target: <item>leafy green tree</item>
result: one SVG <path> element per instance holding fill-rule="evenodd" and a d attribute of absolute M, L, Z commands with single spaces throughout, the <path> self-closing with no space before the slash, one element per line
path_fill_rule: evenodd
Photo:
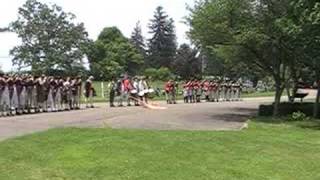
<path fill-rule="evenodd" d="M 18 10 L 18 19 L 10 24 L 10 30 L 17 33 L 18 37 L 22 40 L 22 44 L 13 48 L 10 53 L 10 54 L 14 56 L 13 60 L 13 64 L 21 68 L 24 67 L 31 67 L 33 73 L 47 73 L 53 69 L 62 70 L 66 72 L 76 72 L 83 64 L 82 60 L 85 54 L 88 42 L 88 34 L 85 30 L 83 23 L 77 24 L 73 22 L 76 18 L 73 14 L 64 12 L 60 6 L 54 5 L 49 6 L 35 0 L 27 0 L 25 4 Z"/>
<path fill-rule="evenodd" d="M 175 69 L 175 74 L 179 76 L 184 79 L 188 79 L 197 76 L 201 76 L 202 70 L 202 64 L 201 59 L 196 55 L 198 55 L 198 51 L 194 49 L 192 49 L 189 45 L 185 44 L 182 44 L 177 51 L 177 54 L 175 59 L 173 63 L 173 69 Z"/>
<path fill-rule="evenodd" d="M 119 29 L 115 27 L 109 27 L 103 29 L 98 38 L 93 44 L 92 42 L 91 49 L 89 55 L 89 60 L 91 72 L 95 75 L 95 77 L 103 80 L 110 79 L 113 77 L 116 77 L 122 74 L 127 73 L 130 75 L 134 75 L 140 72 L 139 66 L 143 65 L 143 56 L 139 52 L 139 50 L 134 47 L 127 38 L 123 36 L 123 35 Z"/>
<path fill-rule="evenodd" d="M 166 67 L 170 69 L 176 54 L 177 43 L 176 41 L 175 28 L 173 19 L 169 18 L 163 9 L 164 8 L 160 6 L 156 8 L 154 16 L 149 25 L 150 32 L 153 36 L 148 41 L 148 55 L 147 66 L 150 67 L 158 68 L 162 67 Z"/>
<path fill-rule="evenodd" d="M 289 13 L 290 0 L 278 1 L 273 1 L 260 0 L 256 1 L 246 0 L 208 0 L 206 1 L 199 1 L 191 11 L 191 15 L 188 19 L 188 22 L 191 27 L 190 36 L 196 45 L 206 49 L 215 49 L 219 47 L 231 47 L 236 49 L 233 56 L 241 56 L 247 58 L 241 59 L 243 63 L 250 67 L 252 72 L 263 71 L 272 76 L 275 82 L 275 87 L 276 91 L 274 107 L 274 115 L 278 115 L 279 106 L 282 93 L 286 86 L 292 75 L 289 67 L 292 62 L 290 56 L 287 46 L 288 39 L 290 39 L 290 35 L 283 31 L 283 28 L 280 20 Z"/>
<path fill-rule="evenodd" d="M 162 67 L 158 69 L 153 68 L 149 68 L 145 69 L 144 74 L 147 77 L 151 78 L 153 80 L 160 80 L 165 81 L 171 78 L 173 78 L 173 75 L 169 69 L 164 67 Z"/>
<path fill-rule="evenodd" d="M 288 19 L 283 19 L 282 24 L 284 24 L 284 30 L 292 36 L 294 40 L 290 42 L 291 52 L 294 57 L 300 60 L 298 67 L 303 66 L 307 66 L 303 69 L 309 70 L 308 75 L 313 74 L 314 78 L 313 80 L 316 82 L 318 90 L 314 108 L 314 117 L 319 117 L 320 87 L 320 37 L 320 2 L 313 0 L 294 0 L 290 3 L 291 9 Z"/>

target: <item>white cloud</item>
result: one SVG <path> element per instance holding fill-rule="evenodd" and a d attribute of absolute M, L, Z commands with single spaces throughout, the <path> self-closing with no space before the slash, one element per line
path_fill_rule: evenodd
<path fill-rule="evenodd" d="M 163 6 L 168 15 L 174 19 L 176 23 L 176 28 L 179 44 L 188 42 L 185 33 L 188 29 L 188 27 L 182 23 L 184 17 L 187 15 L 186 4 L 192 5 L 194 0 L 89 0 L 84 0 L 80 1 L 76 0 L 40 0 L 41 2 L 50 3 L 54 3 L 62 7 L 65 11 L 74 13 L 77 17 L 77 22 L 84 22 L 86 28 L 89 33 L 90 38 L 95 39 L 103 28 L 109 26 L 116 26 L 128 37 L 129 37 L 137 21 L 140 19 L 143 30 L 144 36 L 148 36 L 148 31 L 147 26 L 154 13 L 156 7 L 160 5 Z M 11 33 L 0 33 L 0 63 L 5 71 L 12 70 L 11 60 L 8 56 L 10 49 L 19 43 L 19 41 L 15 35 Z M 6 26 L 17 18 L 17 9 L 26 1 L 22 0 L 6 0 L 2 2 L 3 6 L 0 7 L 0 27 Z"/>

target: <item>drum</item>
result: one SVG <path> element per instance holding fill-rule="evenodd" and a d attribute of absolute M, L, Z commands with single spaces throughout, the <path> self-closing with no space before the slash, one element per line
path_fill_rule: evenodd
<path fill-rule="evenodd" d="M 138 92 L 138 91 L 134 89 L 135 90 L 131 90 L 130 93 L 133 94 L 137 94 Z"/>
<path fill-rule="evenodd" d="M 148 93 L 154 93 L 156 91 L 154 89 L 150 89 L 149 88 Z"/>
<path fill-rule="evenodd" d="M 140 96 L 144 96 L 145 92 L 144 94 L 144 91 L 142 91 L 137 94 Z"/>
<path fill-rule="evenodd" d="M 152 99 L 156 96 L 155 90 L 153 89 L 149 89 L 148 92 L 148 96 L 151 100 Z"/>

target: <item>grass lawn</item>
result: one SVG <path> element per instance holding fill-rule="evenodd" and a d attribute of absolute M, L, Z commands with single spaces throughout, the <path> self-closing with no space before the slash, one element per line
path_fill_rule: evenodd
<path fill-rule="evenodd" d="M 252 121 L 249 129 L 238 132 L 200 132 L 180 131 L 174 132 L 156 131 L 123 130 L 101 129 L 58 129 L 5 141 L 0 143 L 0 179 L 8 180 L 13 179 L 86 179 L 152 179 L 166 180 L 179 179 L 183 180 L 208 179 L 227 179 L 261 180 L 265 179 L 312 180 L 320 179 L 320 123 L 313 122 L 297 123 L 268 123 Z"/>
<path fill-rule="evenodd" d="M 275 96 L 275 92 L 273 91 L 269 91 L 267 92 L 260 92 L 244 93 L 243 92 L 242 97 L 245 98 L 261 97 L 271 97 Z"/>

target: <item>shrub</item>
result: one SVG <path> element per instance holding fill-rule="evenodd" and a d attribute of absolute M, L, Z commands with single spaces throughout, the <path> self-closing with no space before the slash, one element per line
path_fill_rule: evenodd
<path fill-rule="evenodd" d="M 279 115 L 282 116 L 286 116 L 290 115 L 295 112 L 299 112 L 303 113 L 307 116 L 312 116 L 313 114 L 313 107 L 314 103 L 294 103 L 284 102 L 279 105 Z M 259 110 L 259 116 L 272 116 L 273 114 L 273 104 L 268 104 L 270 105 L 260 105 Z"/>
<path fill-rule="evenodd" d="M 154 80 L 167 80 L 171 78 L 172 76 L 172 74 L 168 68 L 163 68 L 157 69 L 153 68 L 149 68 L 145 70 L 144 73 L 145 76 L 150 77 Z"/>
<path fill-rule="evenodd" d="M 306 114 L 303 113 L 299 111 L 297 112 L 292 113 L 291 117 L 288 119 L 291 121 L 305 121 L 309 120 L 309 119 Z"/>
<path fill-rule="evenodd" d="M 157 79 L 158 78 L 157 80 L 166 80 L 170 79 L 172 75 L 169 69 L 167 68 L 160 68 L 157 72 L 157 77 L 158 75 Z"/>

